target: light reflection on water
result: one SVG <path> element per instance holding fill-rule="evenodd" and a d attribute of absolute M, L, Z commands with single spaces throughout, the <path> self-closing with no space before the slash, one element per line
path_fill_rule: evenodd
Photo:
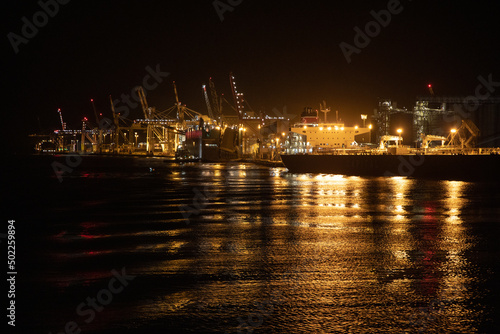
<path fill-rule="evenodd" d="M 386 178 L 367 178 L 332 175 L 287 174 L 284 169 L 232 164 L 191 164 L 188 168 L 177 165 L 125 184 L 112 183 L 121 195 L 112 199 L 103 195 L 97 213 L 86 212 L 87 223 L 82 230 L 74 227 L 74 219 L 56 215 L 57 227 L 47 236 L 55 245 L 48 253 L 60 257 L 79 253 L 79 264 L 59 263 L 56 268 L 83 277 L 96 260 L 101 270 L 94 283 L 97 288 L 106 283 L 101 273 L 123 265 L 137 276 L 131 287 L 102 312 L 100 321 L 85 325 L 88 330 L 111 329 L 150 331 L 166 328 L 168 332 L 321 332 L 391 333 L 412 332 L 474 332 L 491 326 L 485 295 L 496 269 L 488 259 L 477 258 L 478 243 L 489 238 L 488 233 L 475 227 L 484 223 L 500 222 L 497 208 L 481 204 L 499 199 L 496 189 L 487 185 L 453 181 L 429 181 L 398 177 Z M 67 308 L 69 318 L 80 299 L 77 294 L 65 304 L 47 306 L 48 313 Z M 84 238 L 71 247 L 66 240 L 82 232 L 99 238 Z M 74 192 L 85 192 L 88 180 L 72 185 Z M 195 209 L 186 222 L 182 215 L 182 205 Z M 61 202 L 53 211 L 63 210 L 70 202 Z M 55 285 L 52 275 L 45 284 Z M 82 250 L 96 252 L 86 257 Z M 72 281 L 70 274 L 61 279 Z"/>

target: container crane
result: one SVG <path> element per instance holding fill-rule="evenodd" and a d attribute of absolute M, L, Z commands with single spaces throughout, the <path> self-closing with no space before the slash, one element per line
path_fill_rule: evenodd
<path fill-rule="evenodd" d="M 150 113 L 150 111 L 147 102 L 144 90 L 142 86 L 140 86 L 136 88 L 140 101 L 143 111 L 145 119 L 149 119 Z"/>
<path fill-rule="evenodd" d="M 184 127 L 184 110 L 180 103 L 176 86 L 175 81 L 173 83 L 174 92 L 176 100 L 177 112 L 177 118 L 182 127 Z"/>
<path fill-rule="evenodd" d="M 236 85 L 235 78 L 232 72 L 229 75 L 230 83 L 234 100 L 235 104 L 235 107 L 237 111 L 239 116 L 240 122 L 240 124 L 244 115 L 243 96 L 243 94 L 242 93 L 238 93 Z"/>
<path fill-rule="evenodd" d="M 63 118 L 62 113 L 60 108 L 58 108 L 58 112 L 60 117 L 61 127 L 63 131 L 66 130 L 66 124 L 63 120 Z"/>
<path fill-rule="evenodd" d="M 215 115 L 220 118 L 222 115 L 222 105 L 221 100 L 218 95 L 215 86 L 214 81 L 213 83 L 211 76 L 209 79 L 209 85 L 211 93 L 212 101 L 212 105 L 214 109 Z"/>
<path fill-rule="evenodd" d="M 206 87 L 206 85 L 202 85 L 202 89 L 205 100 L 207 106 L 208 116 L 212 119 L 214 119 L 214 115 L 211 107 L 207 92 Z"/>
<path fill-rule="evenodd" d="M 141 105 L 143 110 L 144 116 L 146 120 L 150 120 L 151 116 L 151 108 L 149 108 L 147 102 L 144 90 L 142 86 L 138 86 L 140 87 L 137 87 L 137 93 L 139 97 Z M 146 150 L 148 155 L 152 155 L 154 146 L 153 141 L 154 137 L 153 136 L 153 125 L 148 122 L 147 124 L 146 139 Z"/>

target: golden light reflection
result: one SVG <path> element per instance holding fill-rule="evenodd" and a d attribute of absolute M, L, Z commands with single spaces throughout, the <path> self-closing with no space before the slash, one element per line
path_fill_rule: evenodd
<path fill-rule="evenodd" d="M 387 187 L 381 191 L 380 195 L 381 203 L 378 204 L 376 211 L 385 212 L 386 219 L 390 222 L 386 233 L 383 242 L 388 250 L 392 255 L 390 268 L 405 268 L 408 264 L 408 257 L 407 253 L 412 247 L 412 241 L 411 234 L 409 230 L 411 223 L 410 212 L 407 211 L 406 207 L 411 207 L 412 201 L 411 191 L 415 184 L 416 180 L 403 177 L 392 177 L 384 180 L 384 185 Z M 400 279 L 392 281 L 390 289 L 403 290 L 407 288 Z"/>
<path fill-rule="evenodd" d="M 229 293 L 252 300 L 261 296 L 264 286 L 243 280 L 237 284 L 245 284 L 245 288 L 231 288 L 227 274 L 221 275 L 222 268 L 235 268 L 235 274 L 257 272 L 261 266 L 271 264 L 277 273 L 287 273 L 305 259 L 317 257 L 321 260 L 309 266 L 299 265 L 298 269 L 308 277 L 293 281 L 290 288 L 280 287 L 286 294 L 294 289 L 294 298 L 299 297 L 306 301 L 318 301 L 325 292 L 331 303 L 331 290 L 324 287 L 329 284 L 340 292 L 358 290 L 360 294 L 368 293 L 377 279 L 391 302 L 399 299 L 419 303 L 434 298 L 462 298 L 467 295 L 467 276 L 465 271 L 471 268 L 463 251 L 468 248 L 465 224 L 461 224 L 462 211 L 467 202 L 464 192 L 467 183 L 446 181 L 439 187 L 429 187 L 430 182 L 402 177 L 376 179 L 324 174 L 285 175 L 268 178 L 273 188 L 270 196 L 261 201 L 244 193 L 253 191 L 245 186 L 251 184 L 253 175 L 251 169 L 246 172 L 234 170 L 232 182 L 245 189 L 231 190 L 230 195 L 239 195 L 222 201 L 239 208 L 231 213 L 225 207 L 214 209 L 214 223 L 197 225 L 197 237 L 212 236 L 209 243 L 195 265 L 188 263 L 165 262 L 164 268 L 157 268 L 166 272 L 178 272 L 201 268 L 218 279 L 217 284 L 202 283 L 196 294 L 185 296 L 179 293 L 170 301 L 168 295 L 155 300 L 159 307 L 178 309 L 201 294 L 207 295 L 219 302 L 231 299 Z M 192 246 L 191 237 L 180 243 L 176 237 L 174 243 L 164 243 L 172 251 L 181 254 Z M 249 237 L 265 230 L 265 242 L 260 243 Z M 283 279 L 277 274 L 272 277 L 274 283 L 280 284 Z M 148 306 L 143 308 L 142 313 L 151 311 Z M 261 206 L 266 208 L 262 212 L 255 209 Z M 251 175 L 248 181 L 240 179 Z"/>
<path fill-rule="evenodd" d="M 465 254 L 466 250 L 470 248 L 473 242 L 468 236 L 466 232 L 466 227 L 462 225 L 462 221 L 461 214 L 468 201 L 465 194 L 468 183 L 459 181 L 442 181 L 444 191 L 445 189 L 444 207 L 444 211 L 447 216 L 444 221 L 441 238 L 442 238 L 441 248 L 446 250 L 446 261 L 441 264 L 440 271 L 454 273 L 443 277 L 443 286 L 450 288 L 442 290 L 443 299 L 453 300 L 458 298 L 462 299 L 467 297 L 470 293 L 466 287 L 469 282 L 468 276 L 465 272 L 470 265 Z"/>
<path fill-rule="evenodd" d="M 296 198 L 298 206 L 307 207 L 311 207 L 311 211 L 300 211 L 299 221 L 307 221 L 314 217 L 314 226 L 318 228 L 326 227 L 345 228 L 345 227 L 352 228 L 351 224 L 364 220 L 371 220 L 372 218 L 365 215 L 359 215 L 359 210 L 363 207 L 362 198 L 359 194 L 363 192 L 363 186 L 367 181 L 366 179 L 357 177 L 347 177 L 343 175 L 327 174 L 319 174 L 315 175 L 305 174 L 294 176 L 298 182 L 294 184 L 300 195 Z"/>
<path fill-rule="evenodd" d="M 444 189 L 446 189 L 445 207 L 447 215 L 446 222 L 453 224 L 461 224 L 462 220 L 460 217 L 461 211 L 463 207 L 466 203 L 466 199 L 462 196 L 467 183 L 460 181 L 443 181 Z"/>
<path fill-rule="evenodd" d="M 386 209 L 390 210 L 389 214 L 394 214 L 393 218 L 395 221 L 400 222 L 404 220 L 405 216 L 409 214 L 405 209 L 405 206 L 409 204 L 408 193 L 409 195 L 409 189 L 413 186 L 415 181 L 413 179 L 409 179 L 405 177 L 392 177 L 389 179 L 388 186 L 389 188 L 386 197 Z"/>
<path fill-rule="evenodd" d="M 399 221 L 403 221 L 405 218 L 405 216 L 398 214 L 394 216 L 394 220 Z"/>

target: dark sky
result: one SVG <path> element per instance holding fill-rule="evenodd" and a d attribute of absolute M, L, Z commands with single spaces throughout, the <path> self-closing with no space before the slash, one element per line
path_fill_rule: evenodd
<path fill-rule="evenodd" d="M 201 87 L 211 75 L 220 93 L 230 94 L 228 75 L 231 70 L 236 75 L 238 86 L 254 109 L 271 112 L 273 108 L 281 109 L 286 105 L 289 114 L 299 114 L 304 106 L 318 107 L 323 99 L 349 124 L 360 123 L 359 114 L 372 112 L 377 105 L 377 97 L 386 97 L 398 101 L 398 105 L 411 108 L 417 95 L 427 95 L 427 84 L 432 82 L 436 95 L 474 95 L 478 76 L 492 74 L 495 81 L 500 81 L 499 64 L 499 7 L 491 2 L 481 1 L 470 2 L 413 0 L 401 0 L 402 12 L 392 15 L 391 22 L 378 33 L 359 54 L 353 54 L 351 63 L 347 62 L 339 46 L 342 41 L 354 45 L 355 26 L 364 30 L 367 23 L 374 20 L 370 12 L 386 9 L 390 1 L 277 1 L 245 0 L 224 14 L 224 21 L 220 20 L 212 1 L 71 1 L 59 9 L 27 44 L 20 44 L 16 55 L 7 37 L 9 31 L 22 36 L 23 16 L 33 23 L 33 15 L 42 9 L 37 1 L 8 1 L 3 11 L 4 61 L 3 81 L 8 85 L 5 111 L 9 124 L 3 124 L 11 132 L 15 129 L 19 136 L 34 132 L 53 130 L 60 127 L 56 108 L 61 108 L 69 128 L 79 128 L 83 116 L 93 116 L 89 98 L 95 98 L 97 110 L 110 117 L 108 95 L 118 98 L 142 82 L 148 65 L 154 69 L 158 63 L 162 71 L 171 73 L 157 88 L 147 93 L 149 104 L 163 110 L 173 105 L 174 97 L 171 82 L 176 81 L 181 101 L 194 110 L 206 112 Z M 141 117 L 140 109 L 136 109 L 131 116 Z"/>

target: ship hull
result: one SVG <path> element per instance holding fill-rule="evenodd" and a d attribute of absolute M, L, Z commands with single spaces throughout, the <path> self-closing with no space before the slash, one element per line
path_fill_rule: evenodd
<path fill-rule="evenodd" d="M 405 176 L 419 178 L 453 179 L 460 180 L 500 180 L 500 155 L 309 155 L 281 155 L 282 161 L 290 173 L 319 173 L 361 176 Z"/>

